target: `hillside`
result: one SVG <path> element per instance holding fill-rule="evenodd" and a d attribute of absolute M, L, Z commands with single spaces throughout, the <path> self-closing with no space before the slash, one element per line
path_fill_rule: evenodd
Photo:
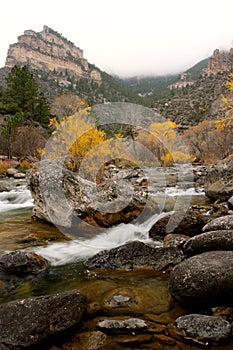
<path fill-rule="evenodd" d="M 39 86 L 50 103 L 54 97 L 63 93 L 72 92 L 82 98 L 88 99 L 90 103 L 101 103 L 105 101 L 127 101 L 137 103 L 143 103 L 142 99 L 114 78 L 88 62 L 83 56 L 83 51 L 56 31 L 44 25 L 43 31 L 37 33 L 32 30 L 26 30 L 23 35 L 19 36 L 17 43 L 10 45 L 7 56 L 5 66 L 0 71 L 0 84 L 4 86 L 6 77 L 11 69 L 14 65 L 22 66 L 27 65 L 37 80 Z"/>

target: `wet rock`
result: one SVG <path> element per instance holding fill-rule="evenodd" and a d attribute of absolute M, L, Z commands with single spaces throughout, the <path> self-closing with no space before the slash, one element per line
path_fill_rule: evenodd
<path fill-rule="evenodd" d="M 233 196 L 231 196 L 228 200 L 229 205 L 232 207 L 233 207 Z"/>
<path fill-rule="evenodd" d="M 181 221 L 179 222 L 178 218 L 180 217 L 180 213 L 174 213 L 171 217 L 171 215 L 166 216 L 160 219 L 153 225 L 149 231 L 149 235 L 152 239 L 158 236 L 164 236 L 168 233 L 178 234 L 192 236 L 197 234 L 201 232 L 202 228 L 207 222 L 207 220 L 205 216 L 201 214 L 199 210 L 189 209 L 184 215 Z M 173 230 L 167 230 L 170 226 Z M 178 219 L 178 225 L 176 223 Z M 169 222 L 169 227 L 167 226 Z"/>
<path fill-rule="evenodd" d="M 230 156 L 221 161 L 207 174 L 205 182 L 205 190 L 206 196 L 213 200 L 217 200 L 218 199 L 222 201 L 227 201 L 233 194 L 233 176 L 232 178 L 233 170 L 233 155 Z"/>
<path fill-rule="evenodd" d="M 169 234 L 164 237 L 164 242 L 163 240 L 164 247 L 176 247 L 181 248 L 186 241 L 190 239 L 190 237 L 188 236 L 177 234 Z"/>
<path fill-rule="evenodd" d="M 13 176 L 18 173 L 17 169 L 13 168 L 8 168 L 6 172 L 7 176 L 11 177 L 15 177 Z"/>
<path fill-rule="evenodd" d="M 24 173 L 18 172 L 14 174 L 14 178 L 17 179 L 22 179 L 26 177 L 26 174 Z"/>
<path fill-rule="evenodd" d="M 81 320 L 86 304 L 86 298 L 84 294 L 77 290 L 74 290 L 57 294 L 17 300 L 6 303 L 0 305 L 0 344 L 17 347 L 27 347 L 32 346 L 45 340 L 52 336 L 68 330 L 72 327 L 77 326 Z"/>
<path fill-rule="evenodd" d="M 104 250 L 91 257 L 87 260 L 84 263 L 85 268 L 89 270 L 98 269 L 118 269 L 131 270 L 135 268 L 154 268 L 160 270 L 173 266 L 177 264 L 183 260 L 183 255 L 182 251 L 177 248 L 169 248 L 159 247 L 152 243 L 144 243 L 140 241 L 130 241 L 125 244 L 115 248 L 108 250 Z"/>
<path fill-rule="evenodd" d="M 135 182 L 136 174 L 141 176 L 141 172 L 135 168 L 129 175 L 119 179 L 106 179 L 97 184 L 82 178 L 76 173 L 70 171 L 64 166 L 64 162 L 44 160 L 34 165 L 26 175 L 28 187 L 32 194 L 34 200 L 33 215 L 34 219 L 50 222 L 61 227 L 71 228 L 82 220 L 93 226 L 100 227 L 109 227 L 124 222 L 130 222 L 137 217 L 146 208 L 151 211 L 156 212 L 158 207 L 157 203 L 153 200 L 148 201 L 148 196 L 147 189 Z"/>
<path fill-rule="evenodd" d="M 205 232 L 206 231 L 224 230 L 233 230 L 233 215 L 225 215 L 227 216 L 222 216 L 214 219 L 209 222 L 204 226 L 202 230 Z"/>
<path fill-rule="evenodd" d="M 172 297 L 176 300 L 181 303 L 192 305 L 212 305 L 215 303 L 225 304 L 228 300 L 232 301 L 233 293 L 233 251 L 210 251 L 212 252 L 207 252 L 188 258 L 176 266 L 174 268 L 171 272 L 169 280 L 169 290 Z"/>
<path fill-rule="evenodd" d="M 113 334 L 136 333 L 140 333 L 144 332 L 148 329 L 148 325 L 147 324 L 144 320 L 137 318 L 129 318 L 127 319 L 106 319 L 97 323 L 97 328 L 101 330 L 103 332 Z"/>
<path fill-rule="evenodd" d="M 182 335 L 186 339 L 192 340 L 195 343 L 202 345 L 207 345 L 221 343 L 229 339 L 231 332 L 231 326 L 229 322 L 219 317 L 211 316 L 196 314 L 190 314 L 188 315 L 182 316 L 176 319 L 175 323 L 178 333 Z"/>
<path fill-rule="evenodd" d="M 5 185 L 0 183 L 0 193 L 3 192 L 8 192 L 10 190 L 9 187 L 8 187 Z"/>
<path fill-rule="evenodd" d="M 216 231 L 211 231 L 200 234 L 191 238 L 186 242 L 184 243 L 183 247 L 183 251 L 186 256 L 191 256 L 199 254 L 208 251 L 224 250 L 233 251 L 233 230 L 218 230 Z"/>
<path fill-rule="evenodd" d="M 0 256 L 0 271 L 9 274 L 23 275 L 30 274 L 36 274 L 44 272 L 48 269 L 49 263 L 46 259 L 31 251 L 24 251 L 20 250 L 18 251 L 14 251 L 4 254 Z"/>

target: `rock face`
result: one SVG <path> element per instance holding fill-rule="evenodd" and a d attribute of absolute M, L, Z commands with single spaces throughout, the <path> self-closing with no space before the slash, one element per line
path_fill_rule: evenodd
<path fill-rule="evenodd" d="M 159 270 L 167 268 L 173 266 L 177 264 L 183 260 L 183 253 L 177 248 L 172 247 L 170 248 L 157 247 L 154 243 L 145 243 L 138 241 L 133 241 L 125 244 L 121 246 L 108 250 L 104 250 L 85 261 L 84 265 L 88 270 L 97 269 L 123 269 L 130 270 L 136 268 L 154 268 Z"/>
<path fill-rule="evenodd" d="M 178 333 L 184 336 L 184 338 L 193 340 L 194 343 L 205 345 L 220 343 L 226 340 L 230 337 L 231 331 L 231 326 L 229 322 L 219 317 L 202 315 L 198 314 L 190 314 L 183 316 L 179 317 L 175 322 L 176 327 Z"/>
<path fill-rule="evenodd" d="M 83 58 L 83 51 L 61 35 L 47 26 L 43 26 L 43 31 L 38 33 L 32 30 L 26 30 L 23 35 L 19 36 L 17 43 L 10 46 L 6 60 L 6 67 L 12 67 L 15 65 L 29 65 L 33 69 L 40 70 L 44 72 L 55 71 L 59 74 L 65 71 L 72 77 L 90 77 L 97 82 L 101 81 L 101 75 L 99 71 L 88 64 L 87 60 Z"/>
<path fill-rule="evenodd" d="M 208 251 L 222 250 L 226 250 L 233 251 L 233 230 L 219 230 L 215 231 L 212 231 L 203 233 L 193 237 L 184 243 L 182 250 L 186 256 L 191 256 L 199 254 Z"/>
<path fill-rule="evenodd" d="M 174 299 L 182 303 L 194 305 L 196 304 L 201 305 L 211 305 L 212 303 L 219 302 L 223 304 L 228 301 L 231 301 L 233 296 L 233 251 L 210 251 L 212 252 L 207 252 L 188 258 L 176 266 L 175 266 L 170 275 L 169 284 L 169 289 L 170 293 Z"/>
<path fill-rule="evenodd" d="M 207 196 L 211 199 L 216 200 L 218 199 L 222 201 L 228 201 L 233 194 L 233 155 L 231 155 L 222 161 L 221 161 L 207 174 L 205 184 L 205 192 Z"/>
<path fill-rule="evenodd" d="M 33 218 L 52 223 L 61 227 L 73 228 L 81 220 L 82 220 L 93 226 L 102 227 L 109 227 L 116 224 L 124 222 L 129 222 L 136 218 L 147 205 L 155 213 L 157 203 L 147 203 L 147 189 L 140 184 L 136 183 L 137 178 L 140 178 L 140 174 L 136 170 L 133 177 L 126 178 L 119 187 L 117 181 L 111 180 L 107 180 L 98 185 L 82 178 L 78 175 L 70 171 L 59 161 L 53 161 L 45 160 L 33 166 L 35 167 L 27 173 L 27 183 L 34 199 Z M 129 186 L 133 186 L 133 191 L 131 199 L 129 195 Z"/>
<path fill-rule="evenodd" d="M 23 275 L 30 274 L 36 274 L 44 272 L 48 269 L 49 265 L 48 261 L 44 258 L 40 256 L 33 252 L 27 251 L 15 251 L 7 253 L 0 256 L 0 271 L 9 274 Z"/>
<path fill-rule="evenodd" d="M 16 348 L 21 347 L 29 347 L 47 339 L 52 336 L 60 333 L 78 325 L 81 319 L 86 306 L 86 298 L 84 294 L 77 290 L 57 294 L 31 298 L 13 301 L 6 303 L 0 305 L 0 345 L 12 346 Z"/>
<path fill-rule="evenodd" d="M 216 49 L 213 54 L 210 58 L 208 62 L 208 66 L 207 71 L 208 75 L 216 75 L 217 73 L 227 71 L 231 71 L 232 69 L 233 49 L 232 47 L 229 52 L 223 51 L 218 50 L 220 49 Z"/>

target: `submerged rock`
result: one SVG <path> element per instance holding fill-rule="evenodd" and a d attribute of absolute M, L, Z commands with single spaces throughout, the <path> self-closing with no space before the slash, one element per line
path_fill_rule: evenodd
<path fill-rule="evenodd" d="M 45 271 L 49 268 L 49 263 L 46 259 L 31 251 L 24 251 L 20 250 L 18 251 L 14 251 L 7 253 L 0 256 L 0 271 L 9 274 L 23 275 L 30 274 L 37 274 Z"/>
<path fill-rule="evenodd" d="M 144 332 L 148 329 L 148 325 L 147 324 L 144 320 L 136 318 L 130 318 L 126 319 L 106 319 L 97 323 L 97 328 L 106 333 L 122 334 L 127 333 L 139 333 Z"/>
<path fill-rule="evenodd" d="M 208 251 L 224 250 L 233 251 L 233 230 L 219 230 L 215 231 L 212 231 L 203 233 L 193 237 L 188 240 L 183 246 L 183 251 L 186 256 L 190 256 L 199 254 Z"/>
<path fill-rule="evenodd" d="M 135 268 L 154 268 L 160 270 L 168 268 L 177 264 L 182 261 L 184 257 L 182 251 L 177 248 L 173 247 L 169 248 L 159 247 L 153 243 L 144 243 L 140 241 L 131 241 L 112 249 L 108 250 L 104 250 L 91 257 L 87 260 L 84 263 L 85 268 L 89 270 L 98 269 L 118 269 L 131 270 Z"/>
<path fill-rule="evenodd" d="M 171 272 L 169 280 L 169 290 L 172 297 L 176 300 L 181 303 L 192 305 L 212 305 L 216 303 L 224 304 L 228 301 L 232 301 L 233 295 L 233 251 L 210 251 L 188 258 L 176 266 L 174 268 Z"/>
<path fill-rule="evenodd" d="M 29 347 L 47 339 L 52 336 L 68 330 L 72 327 L 77 326 L 81 320 L 84 311 L 86 306 L 86 298 L 84 294 L 76 289 L 58 294 L 43 296 L 17 300 L 6 303 L 0 305 L 0 345 L 19 347 Z"/>
<path fill-rule="evenodd" d="M 222 216 L 214 219 L 209 222 L 204 226 L 202 230 L 205 231 L 225 230 L 233 230 L 233 215 L 225 215 L 227 216 Z"/>
<path fill-rule="evenodd" d="M 208 345 L 212 344 L 221 343 L 229 339 L 231 332 L 231 326 L 229 322 L 219 317 L 203 315 L 199 314 L 191 314 L 182 316 L 175 320 L 175 324 L 178 334 L 182 335 L 185 339 L 192 340 L 194 343 L 202 345 Z"/>

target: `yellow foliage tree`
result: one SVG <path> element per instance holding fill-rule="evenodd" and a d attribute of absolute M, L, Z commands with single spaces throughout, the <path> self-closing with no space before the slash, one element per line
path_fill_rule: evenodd
<path fill-rule="evenodd" d="M 103 165 L 107 163 L 110 159 L 120 158 L 122 153 L 121 139 L 121 135 L 117 134 L 115 138 L 107 139 L 104 131 L 98 129 L 92 122 L 88 121 L 88 116 L 90 108 L 82 108 L 75 115 L 63 117 L 59 122 L 56 118 L 52 118 L 49 125 L 54 129 L 51 137 L 44 150 L 40 150 L 43 158 L 50 159 L 63 159 L 68 157 L 67 166 L 74 171 L 78 171 L 80 175 L 90 180 L 96 180 L 96 176 Z"/>

